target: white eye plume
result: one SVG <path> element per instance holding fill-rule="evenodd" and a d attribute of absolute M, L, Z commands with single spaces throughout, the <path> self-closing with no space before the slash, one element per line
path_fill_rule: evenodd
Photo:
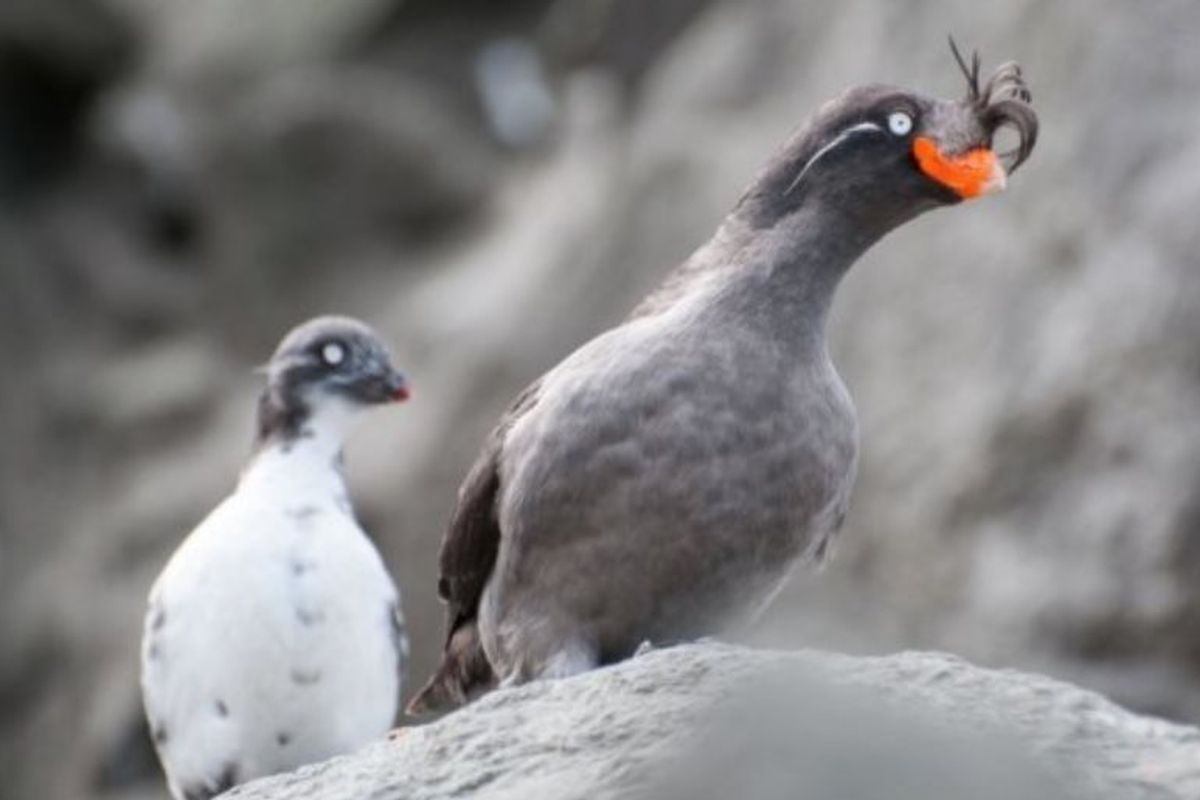
<path fill-rule="evenodd" d="M 809 158 L 783 193 L 784 197 L 789 195 L 801 182 L 810 169 L 824 156 L 854 136 L 865 133 L 881 133 L 881 127 L 871 122 L 862 122 L 846 128 Z"/>
<path fill-rule="evenodd" d="M 335 366 L 341 363 L 345 357 L 345 350 L 343 346 L 335 342 L 331 342 L 324 345 L 321 351 L 321 358 L 326 365 Z"/>
<path fill-rule="evenodd" d="M 904 136 L 911 132 L 913 125 L 913 117 L 904 111 L 897 111 L 891 113 L 888 117 L 887 122 L 888 128 L 891 133 L 898 136 Z"/>

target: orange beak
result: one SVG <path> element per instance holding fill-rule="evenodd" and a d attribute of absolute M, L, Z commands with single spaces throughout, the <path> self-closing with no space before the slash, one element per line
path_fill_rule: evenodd
<path fill-rule="evenodd" d="M 980 147 L 955 156 L 948 156 L 941 151 L 933 139 L 926 137 L 916 137 L 913 142 L 912 151 L 920 170 L 930 178 L 957 193 L 960 197 L 968 199 L 1003 190 L 1006 184 L 1006 172 L 992 149 Z"/>

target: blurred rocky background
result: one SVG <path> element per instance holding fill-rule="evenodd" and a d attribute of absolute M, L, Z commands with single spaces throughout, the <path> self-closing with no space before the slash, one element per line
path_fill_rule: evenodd
<path fill-rule="evenodd" d="M 751 640 L 868 653 L 939 647 L 991 666 L 1019 666 L 1074 680 L 1139 710 L 1200 723 L 1200 153 L 1200 7 L 1188 0 L 969 3 L 781 0 L 271 0 L 6 0 L 0 11 L 0 580 L 0 791 L 6 798 L 165 797 L 141 722 L 136 651 L 146 590 L 172 548 L 230 488 L 249 443 L 256 382 L 252 372 L 287 326 L 322 310 L 361 315 L 386 334 L 416 388 L 412 403 L 374 416 L 349 450 L 350 481 L 362 517 L 402 585 L 415 646 L 410 687 L 427 675 L 440 642 L 434 556 L 457 485 L 494 417 L 530 379 L 611 323 L 708 235 L 760 163 L 817 104 L 849 84 L 881 80 L 953 97 L 964 89 L 944 41 L 948 31 L 983 53 L 986 67 L 1011 57 L 1024 65 L 1043 124 L 1040 145 L 1004 196 L 926 216 L 889 237 L 849 275 L 835 309 L 834 356 L 857 402 L 864 434 L 860 479 L 836 559 L 821 575 L 797 575 Z"/>

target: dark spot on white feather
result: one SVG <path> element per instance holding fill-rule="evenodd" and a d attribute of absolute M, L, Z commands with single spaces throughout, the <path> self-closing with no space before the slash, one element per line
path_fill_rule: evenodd
<path fill-rule="evenodd" d="M 301 428 L 293 434 L 285 437 L 280 448 L 282 453 L 289 455 L 298 441 L 315 438 L 315 434 L 312 428 Z M 309 413 L 306 408 L 304 411 L 305 417 Z"/>
<path fill-rule="evenodd" d="M 309 608 L 297 607 L 296 612 L 297 619 L 303 626 L 310 627 L 325 622 L 325 614 L 323 610 L 318 608 Z"/>
<path fill-rule="evenodd" d="M 320 681 L 321 677 L 321 671 L 316 669 L 308 670 L 304 670 L 297 668 L 293 668 L 290 673 L 290 678 L 295 684 L 303 686 L 312 685 Z"/>
<path fill-rule="evenodd" d="M 278 732 L 276 735 L 276 742 L 281 747 L 286 747 L 291 741 L 291 735 L 285 732 Z"/>
<path fill-rule="evenodd" d="M 157 632 L 162 628 L 166 620 L 165 610 L 160 605 L 155 604 L 152 609 L 149 628 L 153 632 Z"/>
<path fill-rule="evenodd" d="M 152 726 L 151 734 L 154 743 L 159 746 L 165 745 L 169 738 L 167 728 L 162 723 L 157 723 Z"/>
<path fill-rule="evenodd" d="M 311 505 L 305 505 L 287 509 L 286 514 L 297 521 L 302 522 L 319 515 L 321 511 L 317 506 Z"/>
<path fill-rule="evenodd" d="M 239 768 L 235 762 L 226 762 L 223 766 L 221 772 L 213 779 L 207 780 L 202 783 L 183 787 L 184 800 L 210 800 L 237 785 Z"/>
<path fill-rule="evenodd" d="M 224 766 L 213 787 L 215 794 L 219 794 L 233 788 L 237 783 L 238 766 L 232 762 L 227 762 Z"/>
<path fill-rule="evenodd" d="M 290 563 L 291 571 L 294 576 L 303 576 L 305 573 L 313 571 L 317 568 L 316 562 L 295 558 Z"/>
<path fill-rule="evenodd" d="M 217 699 L 215 702 L 215 709 L 218 716 L 223 717 L 227 717 L 229 713 L 229 709 L 223 700 Z"/>

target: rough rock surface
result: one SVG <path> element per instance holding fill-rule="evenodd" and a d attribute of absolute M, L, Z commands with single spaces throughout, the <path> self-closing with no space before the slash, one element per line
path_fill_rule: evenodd
<path fill-rule="evenodd" d="M 934 797 L 1159 800 L 1200 797 L 1200 730 L 1132 714 L 1091 692 L 1033 674 L 982 669 L 944 654 L 911 652 L 887 657 L 859 658 L 815 652 L 783 653 L 705 643 L 650 652 L 620 665 L 567 680 L 537 683 L 497 692 L 428 726 L 408 728 L 355 754 L 242 786 L 226 796 L 246 800 L 318 799 L 553 798 L 659 797 L 854 798 Z"/>

